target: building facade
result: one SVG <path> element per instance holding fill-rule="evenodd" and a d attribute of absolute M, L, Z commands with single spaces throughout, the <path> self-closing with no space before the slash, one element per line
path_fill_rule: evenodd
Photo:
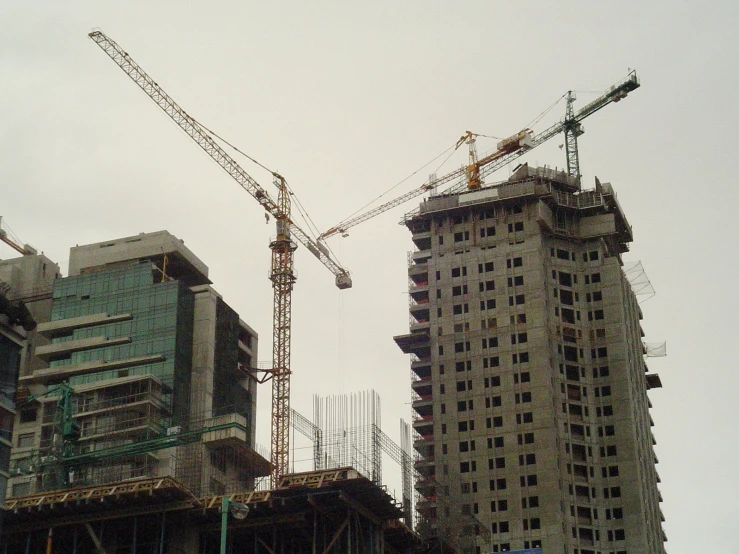
<path fill-rule="evenodd" d="M 18 379 L 27 399 L 29 416 L 16 423 L 10 494 L 21 496 L 44 490 L 99 484 L 136 478 L 174 476 L 196 495 L 217 494 L 252 486 L 256 477 L 268 473 L 268 462 L 254 452 L 254 421 L 256 410 L 256 389 L 251 360 L 256 358 L 258 338 L 211 286 L 207 267 L 177 238 L 164 231 L 71 248 L 68 277 L 54 280 L 50 317 L 38 325 L 39 340 L 32 352 L 39 365 L 26 367 Z"/>
<path fill-rule="evenodd" d="M 17 387 L 17 381 L 21 364 L 21 356 L 24 349 L 26 337 L 25 332 L 19 325 L 17 318 L 17 307 L 7 298 L 8 288 L 4 288 L 0 293 L 0 510 L 5 508 L 5 492 L 9 476 L 9 466 L 12 444 L 12 430 L 16 413 L 15 406 Z"/>
<path fill-rule="evenodd" d="M 18 395 L 18 379 L 20 374 L 34 367 L 35 359 L 29 354 L 36 342 L 37 321 L 48 320 L 51 306 L 51 290 L 53 281 L 59 276 L 59 267 L 45 256 L 28 254 L 22 257 L 0 261 L 0 507 L 4 506 L 10 467 L 11 450 L 14 445 L 13 430 L 15 420 L 26 421 L 32 414 L 24 404 L 22 395 Z"/>
<path fill-rule="evenodd" d="M 642 313 L 622 268 L 622 257 L 632 239 L 632 231 L 610 185 L 597 182 L 595 190 L 579 191 L 564 173 L 524 165 L 504 184 L 427 200 L 405 220 L 417 249 L 409 257 L 410 334 L 394 337 L 403 351 L 412 355 L 414 425 L 416 436 L 420 531 L 453 538 L 464 552 L 498 552 L 537 547 L 544 552 L 585 554 L 664 553 L 660 497 L 647 390 L 661 385 L 657 374 L 647 374 L 640 322 Z"/>

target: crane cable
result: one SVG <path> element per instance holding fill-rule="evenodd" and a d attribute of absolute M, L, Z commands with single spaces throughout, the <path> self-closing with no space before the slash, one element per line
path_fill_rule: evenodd
<path fill-rule="evenodd" d="M 258 161 L 242 151 L 234 145 L 225 139 L 191 116 L 190 116 L 192 120 L 196 122 L 200 126 L 208 132 L 217 138 L 237 152 L 245 157 L 251 161 L 255 164 L 264 169 L 274 176 L 279 174 L 277 172 L 270 169 Z"/>
<path fill-rule="evenodd" d="M 299 213 L 306 225 L 309 231 L 313 236 L 314 239 L 316 239 L 319 233 L 318 229 L 314 222 L 303 205 L 295 192 L 292 188 L 288 186 L 288 189 L 291 194 L 292 195 Z"/>
<path fill-rule="evenodd" d="M 285 185 L 293 198 L 299 214 L 307 227 L 314 240 L 316 240 L 319 233 L 318 229 L 314 222 L 310 217 L 294 191 L 285 180 Z M 258 166 L 267 171 L 274 176 L 279 174 L 272 170 L 254 158 L 245 153 L 233 144 L 194 118 L 192 118 L 195 122 L 212 135 L 243 156 Z M 329 251 L 335 259 L 336 257 L 335 253 L 327 246 Z"/>
<path fill-rule="evenodd" d="M 339 223 L 336 227 L 340 227 L 342 223 L 343 223 L 365 209 L 372 204 L 404 183 L 432 163 L 451 150 L 448 156 L 444 160 L 436 169 L 435 172 L 444 165 L 459 147 L 455 145 L 446 149 L 438 155 L 397 183 L 387 190 L 352 213 Z"/>
<path fill-rule="evenodd" d="M 339 227 L 345 222 L 399 186 L 415 175 L 430 164 L 438 159 L 450 150 L 452 150 L 445 160 L 437 167 L 436 171 L 445 164 L 458 148 L 459 144 L 450 147 L 400 181 L 395 185 L 358 209 L 335 226 Z M 537 123 L 557 105 L 566 96 L 566 92 L 551 105 L 543 111 L 525 127 L 529 128 L 533 126 Z M 475 135 L 500 140 L 500 137 L 477 133 Z"/>
<path fill-rule="evenodd" d="M 233 144 L 209 128 L 201 122 L 192 117 L 195 122 L 209 133 L 241 155 L 268 172 L 274 176 L 279 174 L 276 171 L 272 170 L 254 158 L 245 153 Z M 318 230 L 317 227 L 307 214 L 294 191 L 289 186 L 285 179 L 285 183 L 289 191 L 294 198 L 300 214 L 311 232 L 315 239 Z"/>
<path fill-rule="evenodd" d="M 531 128 L 534 126 L 547 114 L 558 104 L 564 99 L 567 94 L 567 92 L 561 96 L 551 105 L 542 112 L 533 120 L 524 127 L 526 128 Z"/>
<path fill-rule="evenodd" d="M 21 240 L 4 220 L 0 216 L 0 228 L 4 228 L 9 239 L 16 243 L 21 246 L 22 242 Z"/>

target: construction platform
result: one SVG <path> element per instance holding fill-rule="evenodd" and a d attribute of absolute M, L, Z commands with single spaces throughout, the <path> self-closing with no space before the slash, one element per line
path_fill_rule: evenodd
<path fill-rule="evenodd" d="M 3 524 L 0 551 L 9 554 L 52 552 L 56 554 L 116 553 L 149 554 L 207 554 L 220 552 L 221 515 L 222 497 L 197 498 L 173 478 L 165 477 L 132 480 L 100 486 L 82 487 L 8 499 Z M 248 516 L 241 521 L 229 516 L 227 528 L 228 552 L 232 554 L 301 553 L 391 554 L 396 553 L 429 552 L 433 546 L 425 545 L 419 536 L 402 523 L 403 511 L 388 492 L 350 467 L 291 474 L 283 477 L 275 489 L 227 495 L 229 500 L 249 507 Z"/>

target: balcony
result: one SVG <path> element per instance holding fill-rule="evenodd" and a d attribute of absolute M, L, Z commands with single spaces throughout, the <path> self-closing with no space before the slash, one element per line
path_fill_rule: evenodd
<path fill-rule="evenodd" d="M 428 477 L 431 475 L 435 474 L 435 460 L 433 456 L 429 458 L 422 458 L 415 461 L 414 465 L 416 470 L 424 477 Z"/>
<path fill-rule="evenodd" d="M 427 332 L 418 332 L 408 334 L 395 336 L 393 339 L 402 351 L 407 354 L 414 354 L 420 357 L 430 357 L 430 338 Z"/>
<path fill-rule="evenodd" d="M 416 264 L 426 264 L 431 259 L 432 255 L 430 249 L 423 250 L 419 250 L 412 252 L 411 256 L 411 260 Z"/>
<path fill-rule="evenodd" d="M 419 303 L 415 301 L 409 296 L 409 310 L 410 316 L 418 322 L 428 322 L 430 317 L 429 304 L 428 300 L 423 303 Z"/>
<path fill-rule="evenodd" d="M 435 480 L 435 475 L 432 475 L 424 479 L 419 479 L 415 484 L 415 488 L 418 493 L 423 496 L 427 498 L 436 498 L 436 490 L 437 484 Z"/>
<path fill-rule="evenodd" d="M 418 377 L 422 379 L 431 377 L 431 359 L 430 355 L 425 357 L 421 357 L 414 355 L 411 358 L 411 369 Z"/>
<path fill-rule="evenodd" d="M 49 383 L 55 383 L 74 376 L 83 375 L 103 371 L 124 369 L 166 361 L 163 355 L 149 355 L 119 360 L 107 361 L 103 359 L 83 362 L 78 364 L 68 365 L 45 369 L 37 369 L 30 375 L 19 377 L 19 383 L 25 385 L 36 383 L 46 384 Z"/>
<path fill-rule="evenodd" d="M 413 414 L 413 427 L 417 432 L 419 427 L 424 428 L 429 426 L 433 426 L 434 422 L 434 415 L 435 414 L 431 413 L 426 415 Z M 426 401 L 422 400 L 413 403 L 413 404 L 426 403 Z M 430 402 L 428 402 L 430 408 L 433 410 L 430 405 Z"/>
<path fill-rule="evenodd" d="M 433 419 L 420 419 L 413 422 L 413 427 L 417 435 L 414 441 L 414 448 L 421 453 L 425 449 L 433 446 L 434 440 Z"/>
<path fill-rule="evenodd" d="M 64 336 L 71 335 L 75 329 L 81 329 L 89 327 L 131 320 L 134 317 L 130 314 L 122 314 L 112 315 L 100 312 L 95 314 L 46 322 L 37 324 L 36 332 L 50 339 Z"/>
<path fill-rule="evenodd" d="M 421 397 L 421 398 L 412 402 L 412 407 L 415 411 L 424 421 L 427 420 L 433 416 L 433 402 L 431 396 Z"/>
<path fill-rule="evenodd" d="M 131 343 L 131 337 L 120 337 L 110 338 L 106 336 L 96 336 L 83 339 L 71 340 L 43 345 L 36 347 L 35 352 L 35 356 L 47 362 L 60 359 L 69 358 L 72 353 L 95 349 L 98 348 L 114 346 Z"/>
<path fill-rule="evenodd" d="M 432 496 L 424 500 L 419 500 L 416 504 L 416 508 L 419 513 L 424 515 L 436 510 L 437 505 L 436 496 Z"/>
<path fill-rule="evenodd" d="M 105 423 L 95 423 L 91 421 L 81 419 L 82 435 L 79 441 L 81 445 L 85 441 L 93 441 L 117 439 L 123 439 L 144 440 L 152 438 L 157 438 L 165 434 L 165 429 L 160 420 L 149 415 L 143 416 L 128 414 L 122 414 L 112 421 Z"/>
<path fill-rule="evenodd" d="M 411 333 L 415 333 L 426 332 L 427 335 L 430 331 L 430 321 L 422 319 L 414 321 L 413 316 L 410 319 L 410 325 L 409 325 Z"/>
<path fill-rule="evenodd" d="M 429 290 L 428 283 L 424 283 L 426 284 L 410 286 L 409 291 L 409 295 L 412 300 L 417 304 L 428 304 L 429 300 Z"/>
<path fill-rule="evenodd" d="M 422 251 L 425 250 L 429 250 L 431 247 L 431 231 L 426 231 L 413 234 L 412 239 L 417 248 Z"/>
<path fill-rule="evenodd" d="M 408 275 L 409 279 L 413 285 L 417 285 L 428 284 L 428 264 L 414 264 L 409 267 L 408 271 Z"/>
<path fill-rule="evenodd" d="M 420 234 L 428 232 L 431 230 L 431 223 L 429 219 L 414 219 L 406 224 L 409 230 L 414 234 Z"/>
<path fill-rule="evenodd" d="M 432 393 L 432 381 L 430 376 L 429 376 L 413 381 L 411 385 L 414 392 L 418 394 L 420 398 L 427 397 L 427 398 L 431 397 Z"/>

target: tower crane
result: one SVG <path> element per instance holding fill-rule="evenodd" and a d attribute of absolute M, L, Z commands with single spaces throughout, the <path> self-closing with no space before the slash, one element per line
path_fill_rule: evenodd
<path fill-rule="evenodd" d="M 279 173 L 271 172 L 277 191 L 277 201 L 273 199 L 215 140 L 207 130 L 184 110 L 113 40 L 100 30 L 89 33 L 89 37 L 193 140 L 227 173 L 253 197 L 276 222 L 276 237 L 270 241 L 271 257 L 270 279 L 273 287 L 273 366 L 268 375 L 272 380 L 271 457 L 272 468 L 271 477 L 273 486 L 289 469 L 290 393 L 291 293 L 296 279 L 293 256 L 297 246 L 295 240 L 305 246 L 335 277 L 336 286 L 340 289 L 347 289 L 353 285 L 348 271 L 340 266 L 324 244 L 315 241 L 291 219 L 291 193 L 285 180 Z"/>
<path fill-rule="evenodd" d="M 478 160 L 475 148 L 475 134 L 468 131 L 456 144 L 457 149 L 463 144 L 468 144 L 470 149 L 470 158 L 468 164 L 437 179 L 431 180 L 405 194 L 360 214 L 346 219 L 320 235 L 318 240 L 324 240 L 336 234 L 345 234 L 348 229 L 406 202 L 449 183 L 454 183 L 439 195 L 458 193 L 464 189 L 475 190 L 480 188 L 485 177 L 545 142 L 561 133 L 565 134 L 566 153 L 569 175 L 574 178 L 579 187 L 580 173 L 577 137 L 584 132 L 581 121 L 608 105 L 619 101 L 640 86 L 635 70 L 631 70 L 626 78 L 614 84 L 603 94 L 576 112 L 574 108 L 575 94 L 572 90 L 567 93 L 566 113 L 565 118 L 536 135 L 530 129 L 525 129 L 499 142 L 496 151 Z"/>

